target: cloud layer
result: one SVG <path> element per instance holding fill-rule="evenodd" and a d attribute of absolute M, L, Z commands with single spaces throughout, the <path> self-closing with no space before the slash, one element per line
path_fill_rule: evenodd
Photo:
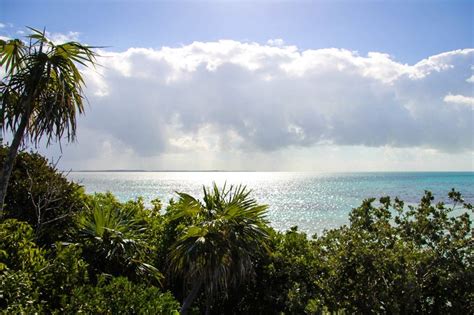
<path fill-rule="evenodd" d="M 102 51 L 98 69 L 83 69 L 87 85 L 86 92 L 89 104 L 85 117 L 79 118 L 78 143 L 64 147 L 63 154 L 56 145 L 44 152 L 51 158 L 63 155 L 62 164 L 64 168 L 83 169 L 257 169 L 280 170 L 367 170 L 474 169 L 473 160 L 474 155 L 473 66 L 474 49 L 457 50 L 429 57 L 413 65 L 401 64 L 387 54 L 369 53 L 366 57 L 344 49 L 299 50 L 293 46 L 285 46 L 282 40 L 269 41 L 266 45 L 223 40 L 216 42 L 197 42 L 177 48 L 164 47 L 160 49 L 131 48 L 124 52 Z"/>
<path fill-rule="evenodd" d="M 430 57 L 412 65 L 398 63 L 387 54 L 369 53 L 366 57 L 345 49 L 324 49 L 300 51 L 295 46 L 270 45 L 223 40 L 205 43 L 197 42 L 178 48 L 165 47 L 159 50 L 135 48 L 120 53 L 104 52 L 98 70 L 86 70 L 87 93 L 91 108 L 80 126 L 100 139 L 105 139 L 115 146 L 119 145 L 142 156 L 155 156 L 163 153 L 189 151 L 272 151 L 288 147 L 303 147 L 326 144 L 339 145 L 357 145 L 371 147 L 419 147 L 448 152 L 473 150 L 473 101 L 472 65 L 474 49 L 457 50 Z"/>

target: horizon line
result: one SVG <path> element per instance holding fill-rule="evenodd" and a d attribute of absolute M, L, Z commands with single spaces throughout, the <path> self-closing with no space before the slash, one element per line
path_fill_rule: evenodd
<path fill-rule="evenodd" d="M 474 170 L 409 170 L 405 171 L 399 170 L 376 170 L 342 171 L 326 171 L 308 170 L 304 171 L 280 170 L 222 170 L 218 169 L 210 170 L 184 170 L 180 169 L 158 170 L 134 169 L 101 169 L 89 170 L 85 169 L 75 170 L 72 169 L 68 170 L 63 170 L 63 172 L 91 173 L 96 172 L 119 172 L 128 173 L 137 172 L 174 172 L 243 172 L 241 173 L 249 172 L 247 173 L 256 172 L 282 172 L 305 173 L 383 173 L 421 173 L 434 172 L 445 173 L 449 172 L 454 173 L 474 173 Z"/>

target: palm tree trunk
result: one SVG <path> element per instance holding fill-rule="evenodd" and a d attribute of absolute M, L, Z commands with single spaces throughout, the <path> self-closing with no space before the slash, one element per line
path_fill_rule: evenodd
<path fill-rule="evenodd" d="M 7 191 L 9 181 L 13 168 L 15 160 L 18 154 L 18 150 L 21 143 L 23 139 L 24 133 L 29 120 L 31 113 L 29 109 L 22 117 L 19 125 L 16 131 L 11 145 L 8 151 L 7 155 L 3 164 L 3 169 L 0 175 L 0 218 L 2 218 L 4 213 L 4 203 Z"/>
<path fill-rule="evenodd" d="M 186 297 L 180 310 L 180 314 L 182 315 L 186 315 L 188 312 L 189 308 L 199 292 L 201 288 L 203 283 L 202 279 L 200 280 L 194 284 L 192 289 L 188 296 Z"/>

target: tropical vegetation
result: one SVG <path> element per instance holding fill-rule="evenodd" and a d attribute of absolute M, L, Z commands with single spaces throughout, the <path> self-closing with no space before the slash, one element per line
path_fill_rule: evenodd
<path fill-rule="evenodd" d="M 368 199 L 350 212 L 348 225 L 310 237 L 294 228 L 281 232 L 270 227 L 265 217 L 267 206 L 258 204 L 246 187 L 238 186 L 204 188 L 202 200 L 181 192 L 163 210 L 158 199 L 148 206 L 140 199 L 120 203 L 111 193 L 87 195 L 81 186 L 71 182 L 43 157 L 35 153 L 20 152 L 8 189 L 5 214 L 0 223 L 0 308 L 2 313 L 173 314 L 263 314 L 390 313 L 397 314 L 418 313 L 469 314 L 474 306 L 474 290 L 472 205 L 465 203 L 460 193 L 453 190 L 448 195 L 450 204 L 434 203 L 434 196 L 427 191 L 417 205 L 407 205 L 397 198 Z M 47 215 L 36 210 L 37 200 L 50 200 Z M 51 191 L 62 192 L 52 199 Z M 4 156 L 9 149 L 3 147 L 0 152 Z"/>

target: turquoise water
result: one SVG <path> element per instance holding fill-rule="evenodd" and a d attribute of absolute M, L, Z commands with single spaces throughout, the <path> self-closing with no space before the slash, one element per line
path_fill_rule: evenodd
<path fill-rule="evenodd" d="M 111 191 L 122 201 L 143 197 L 146 203 L 155 198 L 160 198 L 165 206 L 170 198 L 176 198 L 175 191 L 185 192 L 195 196 L 202 197 L 202 185 L 211 185 L 213 181 L 219 184 L 244 184 L 253 190 L 253 195 L 258 201 L 270 205 L 268 218 L 274 228 L 283 230 L 295 225 L 310 234 L 319 233 L 325 229 L 337 227 L 348 222 L 348 214 L 352 208 L 358 206 L 364 198 L 386 196 L 399 197 L 408 203 L 417 203 L 425 190 L 431 190 L 439 200 L 445 200 L 451 188 L 455 188 L 462 193 L 466 201 L 474 203 L 474 172 L 439 172 L 373 173 L 305 173 L 283 172 L 70 172 L 69 178 L 84 185 L 87 192 L 100 192 Z"/>

